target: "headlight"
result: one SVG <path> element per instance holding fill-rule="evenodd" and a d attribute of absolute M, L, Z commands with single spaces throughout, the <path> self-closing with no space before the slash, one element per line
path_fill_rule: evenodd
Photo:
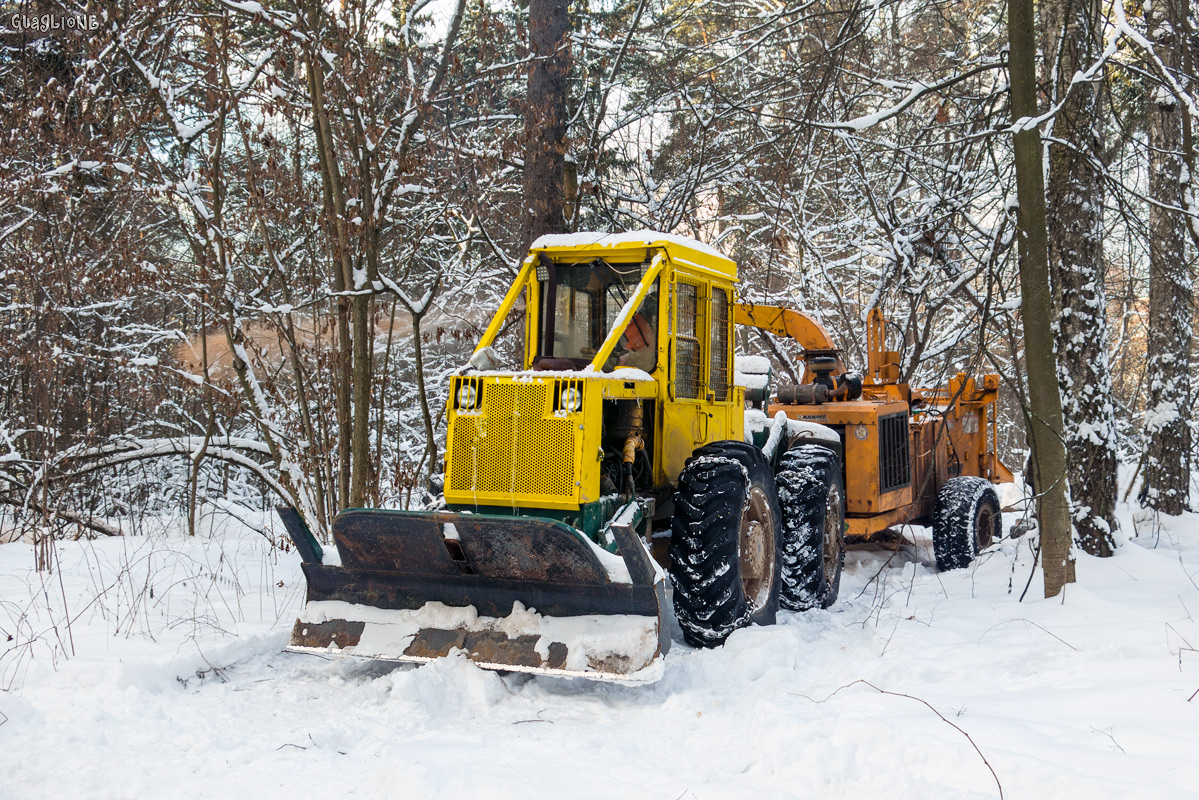
<path fill-rule="evenodd" d="M 476 409 L 478 401 L 478 392 L 475 385 L 467 383 L 462 385 L 459 390 L 457 397 L 458 409 L 461 411 L 468 411 Z"/>
<path fill-rule="evenodd" d="M 563 410 L 572 413 L 579 411 L 582 406 L 582 393 L 575 386 L 571 386 L 564 389 L 560 396 L 559 408 Z"/>

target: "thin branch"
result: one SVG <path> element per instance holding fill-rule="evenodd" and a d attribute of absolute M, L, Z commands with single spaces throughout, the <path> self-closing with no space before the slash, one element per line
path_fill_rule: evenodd
<path fill-rule="evenodd" d="M 934 707 L 926 701 L 916 696 L 882 689 L 863 679 L 858 679 L 835 690 L 822 700 L 817 700 L 805 695 L 793 693 L 787 693 L 808 700 L 813 703 L 822 704 L 830 700 L 841 691 L 852 687 L 858 684 L 864 685 L 881 694 L 909 699 L 918 702 L 926 707 L 945 723 L 956 730 L 967 739 L 984 764 L 990 772 L 996 783 L 1000 799 L 1002 800 L 1004 796 L 1002 785 L 995 771 L 971 736 L 961 727 L 949 720 Z"/>

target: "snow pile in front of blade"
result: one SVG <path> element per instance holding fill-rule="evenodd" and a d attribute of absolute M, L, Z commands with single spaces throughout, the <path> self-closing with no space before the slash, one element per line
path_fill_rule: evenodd
<path fill-rule="evenodd" d="M 427 602 L 421 608 L 391 610 L 340 601 L 310 601 L 299 615 L 298 624 L 318 624 L 337 621 L 364 623 L 363 631 L 356 645 L 343 647 L 332 644 L 326 648 L 289 646 L 289 650 L 405 661 L 426 662 L 433 659 L 405 652 L 422 630 L 481 632 L 497 631 L 513 639 L 534 634 L 540 637 L 534 650 L 547 661 L 551 644 L 562 643 L 567 647 L 566 661 L 561 670 L 491 662 L 478 654 L 466 653 L 480 666 L 509 670 L 638 682 L 656 682 L 662 675 L 662 657 L 658 655 L 659 635 L 657 617 L 640 615 L 590 615 L 559 617 L 544 615 L 515 601 L 511 614 L 499 618 L 480 615 L 474 606 L 455 607 L 436 601 Z M 626 657 L 632 662 L 648 665 L 634 672 L 621 673 L 594 667 L 613 657 Z"/>

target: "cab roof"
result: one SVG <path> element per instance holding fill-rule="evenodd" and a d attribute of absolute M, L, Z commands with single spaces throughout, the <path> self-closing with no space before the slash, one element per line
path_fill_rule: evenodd
<path fill-rule="evenodd" d="M 647 249 L 664 248 L 673 262 L 715 272 L 732 280 L 737 280 L 737 265 L 714 248 L 696 240 L 668 233 L 649 230 L 638 230 L 621 233 L 585 232 L 543 235 L 532 243 L 531 250 L 544 252 L 555 259 L 570 258 L 584 259 L 603 258 L 607 260 L 627 258 L 632 261 L 644 261 Z"/>

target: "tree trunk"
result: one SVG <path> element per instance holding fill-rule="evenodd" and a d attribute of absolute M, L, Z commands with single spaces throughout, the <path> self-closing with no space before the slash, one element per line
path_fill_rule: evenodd
<path fill-rule="evenodd" d="M 363 279 L 354 288 L 359 294 L 354 297 L 353 310 L 353 397 L 352 462 L 353 466 L 350 489 L 349 507 L 361 507 L 366 505 L 369 486 L 373 477 L 374 467 L 370 451 L 370 415 L 373 378 L 374 320 L 374 301 L 372 296 L 360 293 L 370 290 L 370 283 Z"/>
<path fill-rule="evenodd" d="M 1045 199 L 1040 136 L 1037 128 L 1026 121 L 1037 114 L 1034 15 L 1034 0 L 1008 0 L 1008 16 L 1012 118 L 1027 123 L 1014 136 L 1014 158 L 1017 184 L 1020 268 L 1025 354 L 1029 383 L 1029 425 L 1035 486 L 1040 490 L 1037 513 L 1042 548 L 1045 597 L 1056 596 L 1065 584 L 1074 582 L 1074 563 L 1071 551 L 1071 529 L 1067 490 L 1066 455 L 1061 433 L 1062 415 L 1051 326 L 1052 300 L 1049 278 Z"/>
<path fill-rule="evenodd" d="M 1102 154 L 1104 143 L 1103 109 L 1098 84 L 1087 81 L 1070 86 L 1073 77 L 1094 63 L 1102 49 L 1102 12 L 1098 0 L 1052 0 L 1042 3 L 1044 51 L 1057 101 L 1070 92 L 1053 122 L 1053 138 L 1064 143 L 1050 143 L 1047 197 L 1049 259 L 1057 311 L 1056 342 L 1073 522 L 1084 551 L 1104 558 L 1113 554 L 1117 487 L 1115 411 L 1111 400 L 1111 379 L 1108 359 L 1104 251 Z"/>
<path fill-rule="evenodd" d="M 357 302 L 352 303 L 345 293 L 355 287 L 346 222 L 345 198 L 329 116 L 325 104 L 323 68 L 321 58 L 315 46 L 310 46 L 305 54 L 308 86 L 313 115 L 313 125 L 322 180 L 324 214 L 331 245 L 330 259 L 336 303 L 337 335 L 334 359 L 338 373 L 335 393 L 338 429 L 338 489 L 336 501 L 337 510 L 356 505 L 355 500 L 365 495 L 363 481 L 351 482 L 356 470 L 366 467 L 364 460 L 356 460 L 362 437 L 353 429 L 357 417 L 352 400 L 357 400 L 360 394 L 354 384 L 361 369 L 364 313 Z M 318 3 L 312 2 L 307 5 L 308 31 L 317 31 L 320 25 L 321 9 Z"/>
<path fill-rule="evenodd" d="M 570 70 L 569 29 L 566 3 L 562 0 L 529 0 L 529 31 L 531 54 L 534 58 L 528 77 L 524 136 L 525 141 L 523 233 L 526 247 L 541 234 L 565 231 L 563 190 L 566 123 L 567 79 Z"/>
<path fill-rule="evenodd" d="M 438 452 L 431 409 L 428 402 L 426 379 L 424 369 L 424 360 L 421 323 L 425 312 L 412 314 L 415 367 L 416 371 L 417 387 L 426 439 L 426 451 L 422 457 L 421 468 L 418 472 L 418 480 L 421 473 L 427 478 L 433 474 L 437 467 Z"/>
<path fill-rule="evenodd" d="M 1189 359 L 1192 337 L 1192 281 L 1186 266 L 1187 237 L 1183 212 L 1185 183 L 1182 104 L 1167 88 L 1152 82 L 1146 87 L 1149 155 L 1149 190 L 1152 201 L 1149 212 L 1149 284 L 1148 397 L 1145 427 L 1147 454 L 1145 469 L 1145 505 L 1168 515 L 1179 515 L 1186 509 L 1189 489 L 1190 413 Z M 1187 5 L 1185 0 L 1158 0 L 1145 10 L 1146 28 L 1165 67 L 1176 74 L 1181 62 Z"/>

